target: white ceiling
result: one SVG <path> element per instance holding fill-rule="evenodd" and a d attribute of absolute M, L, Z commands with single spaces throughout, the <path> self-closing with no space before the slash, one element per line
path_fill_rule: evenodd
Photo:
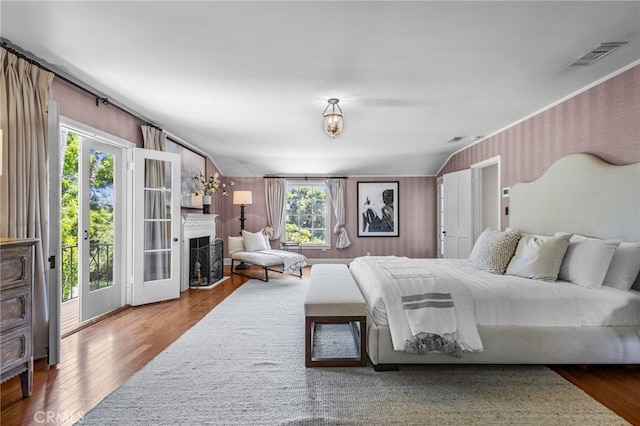
<path fill-rule="evenodd" d="M 498 2 L 364 1 L 232 2 L 210 1 L 186 2 L 150 1 L 106 2 L 21 2 L 1 1 L 1 37 L 84 82 L 176 136 L 209 154 L 225 176 L 261 176 L 266 174 L 410 176 L 434 175 L 451 154 L 472 142 L 468 138 L 457 144 L 444 143 L 454 136 L 488 135 L 640 59 L 640 1 Z M 339 97 L 345 120 L 343 133 L 333 140 L 322 131 L 322 114 L 329 97 Z M 600 42 L 623 41 L 630 43 L 588 67 L 568 67 L 570 63 Z"/>

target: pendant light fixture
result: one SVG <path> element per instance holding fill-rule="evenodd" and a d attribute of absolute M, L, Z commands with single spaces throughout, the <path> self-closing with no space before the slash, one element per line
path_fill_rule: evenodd
<path fill-rule="evenodd" d="M 328 100 L 328 104 L 323 113 L 324 121 L 324 130 L 330 137 L 334 138 L 342 131 L 343 125 L 343 114 L 341 109 L 338 104 L 340 99 L 332 98 Z"/>

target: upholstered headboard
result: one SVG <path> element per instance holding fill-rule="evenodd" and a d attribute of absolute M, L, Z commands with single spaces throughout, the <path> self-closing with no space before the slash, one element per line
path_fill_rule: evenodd
<path fill-rule="evenodd" d="M 621 166 L 612 165 L 590 154 L 572 154 L 558 160 L 537 180 L 527 183 L 519 183 L 513 186 L 510 193 L 510 228 L 534 234 L 551 235 L 558 231 L 600 238 L 617 238 L 631 242 L 640 242 L 640 163 Z"/>

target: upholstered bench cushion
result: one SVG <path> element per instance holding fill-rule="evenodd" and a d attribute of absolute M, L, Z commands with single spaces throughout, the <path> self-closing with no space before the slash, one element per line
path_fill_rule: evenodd
<path fill-rule="evenodd" d="M 304 302 L 305 316 L 305 367 L 328 367 L 365 366 L 367 362 L 366 355 L 366 303 L 360 291 L 347 266 L 343 264 L 318 264 L 312 266 L 310 276 L 308 291 Z M 350 324 L 354 339 L 357 343 L 357 357 L 351 358 L 317 358 L 313 357 L 314 332 L 316 323 L 346 323 Z"/>
<path fill-rule="evenodd" d="M 235 260 L 261 266 L 277 266 L 283 264 L 283 257 L 292 255 L 292 253 L 286 251 L 273 249 L 268 251 L 240 252 L 233 253 L 230 257 Z"/>
<path fill-rule="evenodd" d="M 346 264 L 316 264 L 311 267 L 309 288 L 305 300 L 305 316 L 366 316 L 366 305 L 363 297 Z"/>

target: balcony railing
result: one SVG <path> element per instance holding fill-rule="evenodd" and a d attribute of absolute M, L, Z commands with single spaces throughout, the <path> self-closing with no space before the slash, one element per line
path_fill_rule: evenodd
<path fill-rule="evenodd" d="M 111 286 L 113 282 L 113 244 L 96 243 L 90 244 L 89 261 L 89 285 L 90 291 L 92 291 Z M 61 273 L 62 275 L 62 302 L 77 298 L 79 294 L 78 283 L 79 266 L 78 245 L 62 247 Z"/>

